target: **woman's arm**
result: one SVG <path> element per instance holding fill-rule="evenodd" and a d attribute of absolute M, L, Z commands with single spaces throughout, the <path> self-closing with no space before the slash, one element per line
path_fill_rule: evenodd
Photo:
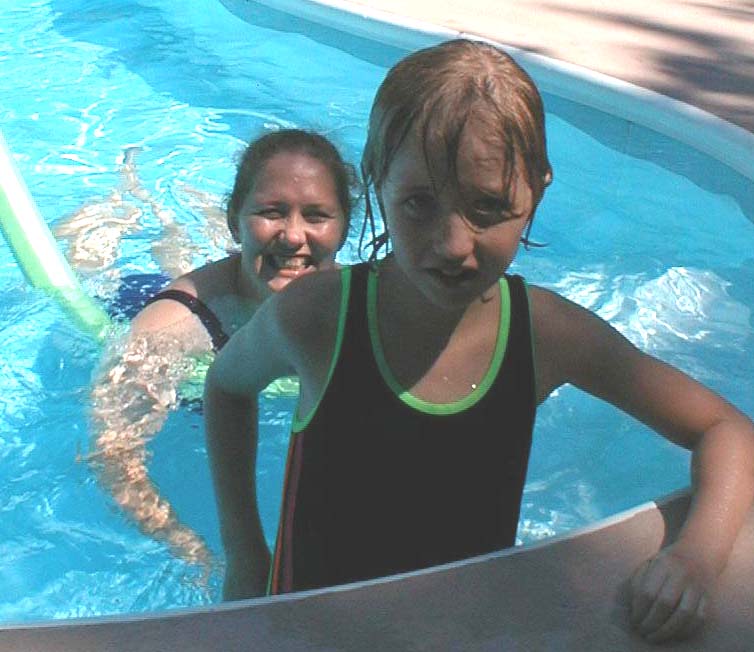
<path fill-rule="evenodd" d="M 137 317 L 126 339 L 111 343 L 102 363 L 91 393 L 92 447 L 88 460 L 100 483 L 129 517 L 134 520 L 142 532 L 166 543 L 176 556 L 210 569 L 212 557 L 203 540 L 191 529 L 180 522 L 173 508 L 149 477 L 147 444 L 161 429 L 170 411 L 177 404 L 177 386 L 193 371 L 194 353 L 211 351 L 209 339 L 199 321 L 178 303 L 164 301 L 150 305 Z"/>
<path fill-rule="evenodd" d="M 639 351 L 621 335 L 597 316 L 554 294 L 537 288 L 531 288 L 539 400 L 543 400 L 557 386 L 569 382 L 615 405 L 643 422 L 670 440 L 692 451 L 693 501 L 684 525 L 676 541 L 642 566 L 632 580 L 631 620 L 639 632 L 652 641 L 657 642 L 686 635 L 698 625 L 704 614 L 706 595 L 725 566 L 732 547 L 754 498 L 754 427 L 749 419 L 729 403 L 677 369 Z"/>

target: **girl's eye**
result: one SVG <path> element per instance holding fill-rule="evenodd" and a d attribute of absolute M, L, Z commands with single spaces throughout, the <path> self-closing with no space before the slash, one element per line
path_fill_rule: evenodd
<path fill-rule="evenodd" d="M 403 207 L 407 212 L 408 214 L 417 218 L 426 218 L 431 216 L 435 210 L 436 204 L 434 197 L 429 194 L 416 194 L 410 196 L 403 201 Z"/>
<path fill-rule="evenodd" d="M 493 225 L 514 217 L 509 203 L 501 198 L 489 197 L 485 197 L 476 200 L 471 203 L 471 209 L 470 214 L 471 221 L 480 226 L 486 226 Z"/>
<path fill-rule="evenodd" d="M 500 213 L 505 206 L 501 200 L 494 198 L 482 198 L 477 200 L 473 203 L 473 207 L 476 212 L 485 213 Z"/>

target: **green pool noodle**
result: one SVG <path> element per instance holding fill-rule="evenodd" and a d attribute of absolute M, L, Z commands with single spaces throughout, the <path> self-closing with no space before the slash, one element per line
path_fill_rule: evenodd
<path fill-rule="evenodd" d="M 42 218 L 17 168 L 4 138 L 0 131 L 0 227 L 22 272 L 31 286 L 46 291 L 78 327 L 98 340 L 102 340 L 111 322 L 110 317 L 100 305 L 85 293 L 76 275 L 60 251 L 50 229 Z"/>

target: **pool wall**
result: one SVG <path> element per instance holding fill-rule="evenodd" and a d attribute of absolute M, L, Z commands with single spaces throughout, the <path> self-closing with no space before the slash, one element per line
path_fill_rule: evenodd
<path fill-rule="evenodd" d="M 241 18 L 248 19 L 259 5 L 268 6 L 296 17 L 394 47 L 410 50 L 428 46 L 450 38 L 466 37 L 493 43 L 504 48 L 529 72 L 543 91 L 583 104 L 639 124 L 687 144 L 727 165 L 749 179 L 754 181 L 754 135 L 746 130 L 698 108 L 638 86 L 579 66 L 515 48 L 468 33 L 413 19 L 402 19 L 394 14 L 343 0 L 219 0 L 227 9 Z"/>
<path fill-rule="evenodd" d="M 154 652 L 158 650 L 248 652 L 391 650 L 395 652 L 452 650 L 456 652 L 515 651 L 602 652 L 609 650 L 655 651 L 659 648 L 645 642 L 629 630 L 625 585 L 633 570 L 661 545 L 674 539 L 688 508 L 688 496 L 679 493 L 664 501 L 644 505 L 582 530 L 526 549 L 514 549 L 425 571 L 345 586 L 272 598 L 234 602 L 201 609 L 134 617 L 112 617 L 3 628 L 0 632 L 0 652 Z M 679 652 L 744 652 L 754 637 L 753 589 L 754 583 L 754 510 L 745 524 L 717 590 L 714 619 L 702 635 L 672 646 Z"/>

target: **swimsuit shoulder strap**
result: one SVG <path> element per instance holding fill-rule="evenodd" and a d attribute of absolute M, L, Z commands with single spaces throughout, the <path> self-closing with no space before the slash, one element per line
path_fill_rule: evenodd
<path fill-rule="evenodd" d="M 211 337 L 214 351 L 219 351 L 227 342 L 229 337 L 225 332 L 219 319 L 214 313 L 206 304 L 196 297 L 183 290 L 172 289 L 168 289 L 158 293 L 149 299 L 146 305 L 153 303 L 160 300 L 172 300 L 182 304 L 198 317 Z"/>

